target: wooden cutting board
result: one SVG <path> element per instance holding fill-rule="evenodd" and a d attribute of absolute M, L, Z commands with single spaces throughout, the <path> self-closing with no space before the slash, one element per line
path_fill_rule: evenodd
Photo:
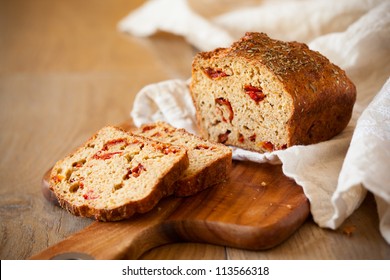
<path fill-rule="evenodd" d="M 283 174 L 280 165 L 260 164 L 249 162 L 234 161 L 230 179 L 226 182 L 203 191 L 194 196 L 185 198 L 169 197 L 164 199 L 151 211 L 145 214 L 139 214 L 127 220 L 118 222 L 95 222 L 79 232 L 35 255 L 31 259 L 135 259 L 141 256 L 144 252 L 161 245 L 174 242 L 187 241 L 208 243 L 252 250 L 269 249 L 283 242 L 299 228 L 309 215 L 309 203 L 303 192 L 302 188 Z M 55 197 L 51 193 L 48 185 L 49 171 L 43 177 L 42 191 L 44 195 L 50 202 L 56 203 Z M 126 129 L 130 129 L 130 122 L 121 125 Z"/>

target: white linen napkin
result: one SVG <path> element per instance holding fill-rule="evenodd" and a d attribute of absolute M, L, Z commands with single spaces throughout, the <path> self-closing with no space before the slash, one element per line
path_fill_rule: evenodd
<path fill-rule="evenodd" d="M 149 36 L 160 30 L 180 35 L 200 50 L 207 50 L 228 45 L 247 31 L 267 32 L 273 38 L 306 42 L 310 48 L 318 51 L 345 70 L 357 87 L 358 95 L 351 122 L 343 132 L 329 141 L 307 146 L 295 146 L 282 151 L 261 154 L 233 148 L 233 158 L 239 160 L 248 160 L 259 162 L 282 163 L 283 172 L 301 185 L 310 202 L 313 219 L 321 227 L 336 229 L 358 208 L 365 196 L 367 190 L 375 194 L 380 222 L 380 232 L 390 245 L 390 44 L 390 1 L 338 0 L 320 0 L 256 1 L 242 1 L 241 8 L 228 9 L 214 17 L 203 17 L 189 0 L 151 0 L 119 22 L 118 29 L 136 36 Z M 182 127 L 196 134 L 195 112 L 188 88 L 188 80 L 169 80 L 147 86 L 137 94 L 131 114 L 136 126 L 161 119 L 177 127 Z"/>

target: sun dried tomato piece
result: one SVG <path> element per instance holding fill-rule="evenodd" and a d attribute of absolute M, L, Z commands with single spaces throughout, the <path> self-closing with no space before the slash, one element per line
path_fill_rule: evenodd
<path fill-rule="evenodd" d="M 268 151 L 274 151 L 274 146 L 271 142 L 267 141 L 265 142 L 261 142 L 261 147 L 267 150 Z"/>
<path fill-rule="evenodd" d="M 249 139 L 251 142 L 255 142 L 256 140 L 256 134 L 254 134 L 250 136 Z"/>
<path fill-rule="evenodd" d="M 162 151 L 163 153 L 167 155 L 171 153 L 175 154 L 176 153 L 179 151 L 175 148 L 171 147 L 167 146 L 169 147 L 164 148 Z"/>
<path fill-rule="evenodd" d="M 52 180 L 56 183 L 58 183 L 62 181 L 65 177 L 64 176 L 59 174 L 60 175 L 54 175 L 52 178 Z"/>
<path fill-rule="evenodd" d="M 238 142 L 243 143 L 244 143 L 245 139 L 243 135 L 241 134 L 239 134 L 238 138 Z"/>
<path fill-rule="evenodd" d="M 154 147 L 166 155 L 172 153 L 174 154 L 178 152 L 178 149 L 167 144 L 161 143 L 156 143 L 152 144 Z"/>
<path fill-rule="evenodd" d="M 137 177 L 139 176 L 142 171 L 146 171 L 146 168 L 140 163 L 135 167 L 130 171 L 132 172 L 132 176 Z"/>
<path fill-rule="evenodd" d="M 282 146 L 278 147 L 278 150 L 282 150 L 287 149 L 287 144 L 283 144 Z"/>
<path fill-rule="evenodd" d="M 249 95 L 251 99 L 255 101 L 257 104 L 262 101 L 263 101 L 266 96 L 265 95 L 263 92 L 261 87 L 255 87 L 251 85 L 245 85 L 244 88 L 245 93 Z"/>
<path fill-rule="evenodd" d="M 94 195 L 94 191 L 90 189 L 91 190 L 88 190 L 84 195 L 83 193 L 83 198 L 86 200 L 90 200 L 99 198 L 99 195 L 95 194 Z"/>
<path fill-rule="evenodd" d="M 127 169 L 128 171 L 123 178 L 124 179 L 129 179 L 131 175 L 132 176 L 136 178 L 139 177 L 142 171 L 146 171 L 146 169 L 140 162 L 138 165 L 133 168 L 129 168 Z"/>
<path fill-rule="evenodd" d="M 203 69 L 204 73 L 211 79 L 216 79 L 229 76 L 231 76 L 221 70 L 223 69 L 218 68 L 214 69 L 210 67 L 206 67 L 208 68 Z"/>
<path fill-rule="evenodd" d="M 67 181 L 70 183 L 72 183 L 76 181 L 76 179 L 75 178 L 71 178 Z"/>
<path fill-rule="evenodd" d="M 230 130 L 227 130 L 225 133 L 218 135 L 218 142 L 221 143 L 225 143 L 228 139 L 228 137 L 231 132 Z"/>
<path fill-rule="evenodd" d="M 233 122 L 232 121 L 234 117 L 234 113 L 230 102 L 224 98 L 222 97 L 220 97 L 215 99 L 216 104 L 223 106 L 227 106 L 225 107 L 227 108 L 229 113 L 229 117 L 228 118 L 229 122 Z M 222 115 L 222 117 L 224 122 L 227 122 L 227 119 L 223 116 L 223 112 Z"/>
<path fill-rule="evenodd" d="M 152 135 L 150 136 L 153 137 L 160 137 L 163 135 L 158 131 Z"/>
<path fill-rule="evenodd" d="M 211 149 L 209 150 L 214 150 L 214 147 L 211 147 L 205 144 L 199 144 L 197 145 L 196 145 L 194 149 L 201 150 L 206 150 Z"/>
<path fill-rule="evenodd" d="M 107 151 L 111 146 L 123 143 L 126 145 L 128 145 L 128 143 L 126 139 L 120 138 L 118 139 L 111 140 L 104 144 L 103 149 L 102 147 L 102 151 Z"/>
<path fill-rule="evenodd" d="M 99 151 L 91 158 L 96 159 L 100 159 L 105 160 L 109 159 L 115 155 L 116 154 L 122 154 L 122 152 L 115 152 L 107 153 L 103 154 L 102 151 Z"/>
<path fill-rule="evenodd" d="M 270 152 L 279 150 L 283 150 L 287 148 L 287 144 L 279 145 L 275 145 L 272 143 L 268 141 L 263 141 L 265 142 L 260 142 L 259 141 L 258 146 Z"/>
<path fill-rule="evenodd" d="M 196 145 L 195 149 L 200 149 L 198 150 L 203 149 L 209 149 L 209 146 L 208 146 L 204 144 L 200 144 Z"/>
<path fill-rule="evenodd" d="M 157 126 L 153 125 L 147 125 L 142 128 L 142 132 L 145 132 L 153 129 Z"/>

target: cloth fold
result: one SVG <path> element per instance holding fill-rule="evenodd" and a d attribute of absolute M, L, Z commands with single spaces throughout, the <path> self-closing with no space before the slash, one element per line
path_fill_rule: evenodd
<path fill-rule="evenodd" d="M 372 192 L 376 199 L 380 223 L 379 228 L 383 237 L 390 245 L 390 53 L 390 2 L 357 0 L 318 0 L 314 1 L 300 0 L 259 1 L 256 5 L 251 1 L 242 1 L 241 9 L 228 10 L 215 17 L 204 17 L 193 9 L 190 2 L 185 0 L 152 0 L 130 14 L 118 24 L 119 29 L 137 36 L 149 36 L 158 30 L 161 30 L 182 36 L 201 51 L 229 45 L 246 31 L 266 32 L 272 37 L 280 39 L 301 41 L 307 43 L 311 49 L 319 51 L 346 71 L 348 75 L 357 86 L 358 96 L 351 121 L 344 131 L 330 140 L 310 146 L 294 146 L 282 151 L 263 154 L 233 148 L 233 157 L 237 160 L 247 160 L 263 163 L 282 164 L 284 174 L 292 178 L 302 187 L 311 204 L 311 212 L 315 222 L 321 227 L 336 229 L 358 208 L 368 191 Z M 136 125 L 158 120 L 164 120 L 177 127 L 183 127 L 196 134 L 195 111 L 188 87 L 189 80 L 170 80 L 147 86 L 138 93 L 131 111 L 131 115 Z M 249 6 L 245 7 L 246 2 L 251 2 Z"/>

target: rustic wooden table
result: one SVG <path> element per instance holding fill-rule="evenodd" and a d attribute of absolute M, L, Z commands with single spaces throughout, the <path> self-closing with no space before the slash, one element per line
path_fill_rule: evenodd
<path fill-rule="evenodd" d="M 173 78 L 186 79 L 190 76 L 191 63 L 195 50 L 181 38 L 161 33 L 149 39 L 134 38 L 117 31 L 116 25 L 129 11 L 141 5 L 143 1 L 116 0 L 109 3 L 103 0 L 79 1 L 74 0 L 60 1 L 39 0 L 33 1 L 16 0 L 0 2 L 0 178 L 1 185 L 0 194 L 0 259 L 26 259 L 89 225 L 91 220 L 72 216 L 65 211 L 46 202 L 41 193 L 41 180 L 44 173 L 58 160 L 84 141 L 97 130 L 107 124 L 118 124 L 127 119 L 136 93 L 145 85 Z M 390 247 L 381 236 L 378 229 L 378 219 L 375 202 L 369 194 L 359 209 L 336 231 L 321 229 L 309 218 L 299 230 L 285 242 L 275 248 L 264 251 L 250 251 L 206 244 L 180 243 L 161 246 L 143 254 L 142 259 L 390 259 Z"/>

